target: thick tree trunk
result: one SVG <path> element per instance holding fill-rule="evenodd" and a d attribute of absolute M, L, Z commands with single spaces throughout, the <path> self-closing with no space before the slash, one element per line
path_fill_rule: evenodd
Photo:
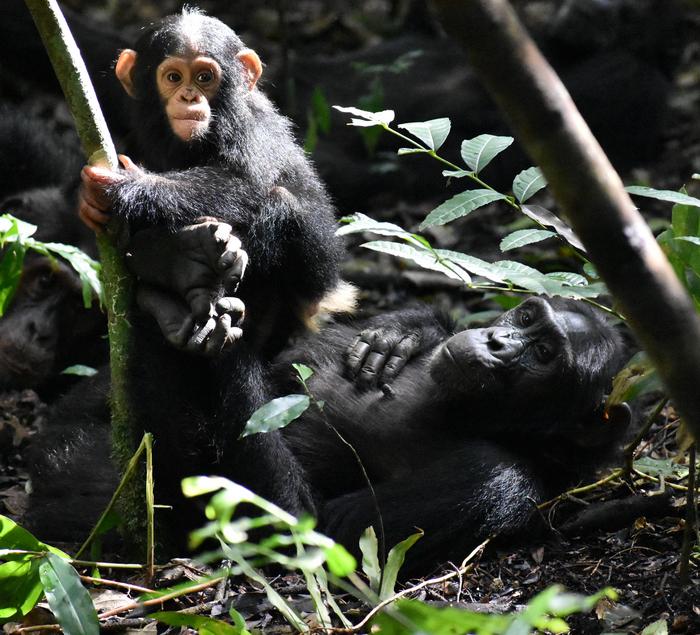
<path fill-rule="evenodd" d="M 700 320 L 691 301 L 645 223 L 625 191 L 622 183 L 579 113 L 565 88 L 520 23 L 507 0 L 434 0 L 444 27 L 466 50 L 475 69 L 510 122 L 514 131 L 536 164 L 540 166 L 563 212 L 583 242 L 592 261 L 614 295 L 623 312 L 656 366 L 677 406 L 696 438 L 700 437 Z"/>

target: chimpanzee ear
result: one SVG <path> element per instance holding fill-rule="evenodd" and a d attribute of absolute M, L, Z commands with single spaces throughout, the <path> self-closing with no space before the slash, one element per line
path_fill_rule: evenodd
<path fill-rule="evenodd" d="M 121 51 L 115 66 L 115 73 L 122 85 L 124 89 L 130 97 L 135 98 L 136 96 L 132 74 L 137 60 L 137 52 L 131 49 L 125 49 Z"/>
<path fill-rule="evenodd" d="M 603 415 L 604 423 L 621 431 L 627 428 L 630 423 L 632 418 L 632 414 L 630 406 L 625 401 L 620 403 L 609 405 L 604 411 Z"/>
<path fill-rule="evenodd" d="M 262 73 L 262 63 L 257 53 L 251 49 L 242 49 L 236 56 L 237 59 L 242 62 L 246 72 L 248 89 L 252 91 L 256 84 Z"/>

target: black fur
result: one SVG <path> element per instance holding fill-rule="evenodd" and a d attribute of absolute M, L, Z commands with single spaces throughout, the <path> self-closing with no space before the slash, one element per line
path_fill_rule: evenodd
<path fill-rule="evenodd" d="M 134 157 L 152 172 L 132 175 L 110 188 L 113 213 L 127 220 L 133 232 L 157 226 L 172 232 L 206 215 L 229 224 L 249 256 L 248 268 L 236 294 L 246 304 L 242 338 L 230 351 L 210 359 L 177 350 L 166 343 L 150 317 L 136 312 L 132 320 L 136 344 L 129 374 L 131 413 L 136 429 L 155 433 L 157 503 L 174 505 L 173 517 L 181 519 L 180 479 L 196 473 L 218 473 L 255 487 L 260 493 L 295 513 L 309 506 L 304 484 L 293 490 L 295 461 L 277 434 L 236 442 L 243 425 L 252 412 L 270 398 L 264 364 L 302 324 L 301 313 L 337 283 L 337 265 L 343 249 L 334 234 L 334 213 L 329 198 L 300 147 L 293 140 L 289 123 L 257 88 L 249 91 L 237 53 L 244 47 L 240 39 L 222 22 L 194 11 L 187 11 L 165 19 L 147 30 L 136 44 L 134 119 Z M 157 92 L 155 69 L 167 54 L 190 52 L 194 44 L 198 53 L 214 57 L 223 71 L 218 94 L 211 100 L 212 122 L 203 136 L 185 144 L 172 133 Z M 171 264 L 152 254 L 154 265 L 167 275 Z M 192 39 L 192 23 L 198 35 Z"/>

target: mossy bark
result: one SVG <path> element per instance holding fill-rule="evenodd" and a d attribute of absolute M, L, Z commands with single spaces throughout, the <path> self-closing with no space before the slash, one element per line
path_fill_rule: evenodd
<path fill-rule="evenodd" d="M 84 62 L 56 0 L 24 0 L 35 22 L 65 96 L 69 108 L 74 118 L 78 135 L 88 163 L 116 169 L 118 165 L 117 155 Z M 108 322 L 110 354 L 112 427 L 116 458 L 122 468 L 127 465 L 140 440 L 131 423 L 127 366 L 134 346 L 129 321 L 129 313 L 132 302 L 132 279 L 125 265 L 119 246 L 126 228 L 114 218 L 105 232 L 98 236 L 98 246 L 102 269 L 102 279 Z M 144 515 L 143 490 L 130 487 L 122 510 L 127 518 L 128 543 L 143 542 L 140 538 Z"/>

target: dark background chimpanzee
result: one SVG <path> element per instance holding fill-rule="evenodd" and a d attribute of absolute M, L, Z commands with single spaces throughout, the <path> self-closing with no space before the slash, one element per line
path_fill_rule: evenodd
<path fill-rule="evenodd" d="M 100 365 L 106 358 L 106 323 L 96 303 L 89 309 L 84 309 L 80 281 L 73 269 L 58 258 L 53 261 L 30 251 L 27 255 L 20 283 L 10 307 L 0 321 L 0 390 L 22 388 L 37 389 L 45 400 L 57 394 L 71 384 L 71 378 L 58 374 L 72 364 Z M 16 108 L 0 107 L 0 172 L 4 175 L 0 183 L 0 214 L 9 213 L 37 225 L 36 239 L 46 242 L 60 242 L 75 245 L 94 256 L 94 239 L 90 232 L 75 216 L 80 155 L 75 135 L 59 135 L 41 119 L 28 116 Z"/>
<path fill-rule="evenodd" d="M 98 228 L 112 213 L 128 222 L 134 237 L 129 261 L 138 278 L 137 298 L 140 311 L 134 315 L 135 345 L 130 371 L 130 409 L 136 430 L 153 431 L 157 445 L 158 501 L 181 510 L 180 478 L 202 472 L 226 474 L 245 484 L 254 483 L 260 493 L 295 513 L 306 507 L 303 488 L 295 491 L 286 485 L 293 456 L 273 437 L 237 443 L 238 434 L 251 413 L 268 399 L 263 365 L 303 323 L 325 293 L 337 286 L 341 244 L 334 234 L 334 213 L 328 196 L 302 149 L 293 140 L 288 122 L 255 85 L 262 71 L 260 59 L 223 23 L 192 9 L 148 27 L 132 49 L 122 50 L 114 70 L 133 103 L 134 126 L 128 149 L 151 173 L 122 158 L 127 170 L 118 173 L 99 168 L 84 167 L 79 212 L 85 223 Z M 217 283 L 210 295 L 199 293 L 202 283 L 189 267 L 175 267 L 179 250 L 167 250 L 168 231 L 189 226 L 195 243 L 205 242 L 213 253 L 211 264 Z M 199 326 L 213 318 L 215 351 L 205 336 L 186 337 L 173 321 L 179 319 L 163 293 L 172 290 L 180 291 L 179 301 Z M 166 342 L 152 319 L 149 314 L 181 335 Z M 116 448 L 126 458 L 135 449 Z M 200 353 L 216 353 L 213 358 L 190 352 L 193 347 Z M 184 343 L 188 350 L 177 350 L 172 343 Z M 236 298 L 219 296 L 237 289 Z M 224 343 L 231 349 L 219 355 Z"/>

